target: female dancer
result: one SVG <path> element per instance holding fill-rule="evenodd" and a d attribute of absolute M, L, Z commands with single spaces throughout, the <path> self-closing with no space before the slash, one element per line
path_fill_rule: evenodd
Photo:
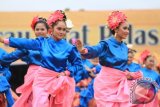
<path fill-rule="evenodd" d="M 0 105 L 3 106 L 5 105 L 5 99 L 4 94 L 6 97 L 7 101 L 7 105 L 8 107 L 12 107 L 12 106 L 14 102 L 14 100 L 11 93 L 10 88 L 9 80 L 11 76 L 11 72 L 9 71 L 9 67 L 5 65 L 0 64 L 0 94 L 1 98 Z M 7 53 L 6 51 L 0 48 L 0 58 L 4 56 L 3 55 Z"/>
<path fill-rule="evenodd" d="M 129 48 L 128 53 L 128 57 L 127 66 L 126 70 L 127 68 L 126 74 L 128 71 L 129 75 L 127 75 L 127 78 L 130 80 L 135 80 L 139 78 L 142 78 L 143 77 L 143 73 L 141 71 L 141 66 L 138 64 L 133 62 L 134 58 L 134 54 L 137 52 L 134 50 Z M 129 84 L 133 83 L 133 81 L 129 81 L 128 80 Z"/>
<path fill-rule="evenodd" d="M 26 83 L 32 78 L 34 77 L 30 76 L 31 75 L 35 73 L 36 73 L 36 72 L 41 64 L 40 62 L 41 62 L 40 52 L 38 51 L 33 51 L 29 50 L 29 51 L 22 49 L 24 50 L 19 50 L 19 49 L 9 54 L 3 54 L 3 55 L 0 59 L 0 63 L 6 66 L 7 65 L 9 66 L 11 63 L 19 59 L 20 58 L 28 64 L 29 64 L 29 68 L 26 77 L 25 75 L 25 80 L 23 81 L 25 81 L 24 85 L 20 86 L 17 90 L 17 93 L 21 93 L 21 94 L 20 98 L 16 98 L 18 99 L 15 103 L 14 105 L 16 106 L 18 104 L 20 107 L 20 104 L 24 104 L 26 105 L 28 104 L 26 100 L 26 102 L 22 102 L 22 100 L 20 99 L 22 99 L 28 95 L 28 90 L 26 90 Z M 34 17 L 32 21 L 31 27 L 33 30 L 37 38 L 39 36 L 47 37 L 49 27 L 47 23 L 45 18 L 39 17 Z M 22 91 L 25 90 L 25 91 L 23 94 Z M 31 94 L 30 96 L 32 96 Z"/>
<path fill-rule="evenodd" d="M 156 88 L 155 92 L 156 90 L 156 94 L 153 100 L 150 102 L 146 104 L 141 104 L 136 107 L 159 107 L 158 100 L 158 90 L 159 92 L 158 88 L 160 87 L 160 76 L 157 72 L 153 70 L 155 65 L 155 61 L 153 56 L 151 55 L 150 55 L 146 56 L 146 58 L 144 59 L 144 63 L 145 67 L 140 70 L 143 72 L 143 78 L 148 78 L 150 79 L 150 83 L 151 81 L 153 85 L 154 84 L 155 89 Z M 146 92 L 146 96 L 149 97 L 150 94 L 152 94 L 148 92 L 147 94 Z M 143 89 L 142 91 L 144 92 Z M 153 89 L 152 91 L 154 91 Z"/>
<path fill-rule="evenodd" d="M 41 62 L 42 64 L 35 76 L 30 87 L 32 87 L 31 93 L 33 94 L 32 105 L 32 107 L 71 107 L 72 102 L 74 93 L 75 83 L 74 79 L 72 78 L 74 74 L 83 68 L 81 63 L 81 59 L 76 47 L 68 43 L 67 42 L 64 38 L 66 34 L 66 29 L 67 29 L 65 21 L 66 17 L 63 11 L 59 10 L 57 10 L 49 17 L 48 22 L 49 26 L 51 26 L 52 33 L 51 33 L 50 37 L 47 38 L 41 37 L 34 39 L 14 38 L 10 37 L 8 41 L 1 38 L 1 40 L 0 41 L 4 43 L 8 42 L 9 45 L 13 47 L 19 48 L 23 48 L 32 50 L 36 50 L 40 51 L 40 53 L 42 60 Z M 67 67 L 67 61 L 69 61 L 70 62 L 72 66 Z M 26 99 L 28 98 L 24 99 L 22 100 L 28 100 Z"/>
<path fill-rule="evenodd" d="M 136 51 L 132 49 L 129 49 L 128 56 L 128 63 L 127 61 L 128 67 L 127 66 L 128 70 L 128 71 L 133 72 L 139 71 L 141 68 L 142 67 L 138 64 L 133 62 L 135 53 L 136 53 Z"/>
<path fill-rule="evenodd" d="M 114 11 L 108 18 L 108 26 L 110 29 L 113 35 L 107 40 L 101 41 L 98 45 L 94 46 L 87 46 L 84 48 L 82 48 L 82 44 L 80 40 L 77 40 L 76 45 L 79 51 L 83 57 L 88 58 L 92 58 L 99 57 L 100 64 L 102 65 L 102 68 L 99 74 L 95 77 L 94 86 L 94 92 L 95 98 L 97 105 L 97 107 L 128 107 L 129 105 L 129 90 L 126 73 L 124 72 L 126 69 L 127 65 L 128 53 L 128 49 L 126 45 L 123 41 L 128 36 L 129 32 L 129 25 L 126 17 L 123 13 L 118 11 Z"/>

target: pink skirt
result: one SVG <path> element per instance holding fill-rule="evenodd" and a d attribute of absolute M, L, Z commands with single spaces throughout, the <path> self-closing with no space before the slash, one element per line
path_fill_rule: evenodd
<path fill-rule="evenodd" d="M 19 102 L 17 103 L 15 103 L 14 107 L 71 107 L 75 90 L 75 82 L 73 78 L 66 76 L 59 76 L 61 77 L 57 78 L 58 73 L 51 70 L 45 68 L 39 67 L 36 73 L 30 73 L 30 74 L 26 80 L 27 82 L 25 83 L 23 88 L 20 89 L 22 90 L 18 90 L 16 91 L 22 92 L 22 96 L 24 94 L 27 96 L 20 97 Z M 32 77 L 34 78 L 29 78 Z"/>
<path fill-rule="evenodd" d="M 130 99 L 129 93 L 130 95 L 129 87 L 126 76 L 125 72 L 115 69 L 103 66 L 100 72 L 95 79 L 94 85 L 96 104 L 97 102 L 97 107 L 129 107 L 129 97 Z"/>
<path fill-rule="evenodd" d="M 32 107 L 32 96 L 33 98 L 32 93 L 32 86 L 34 79 L 36 75 L 36 74 L 40 68 L 40 66 L 34 65 L 30 65 L 28 69 L 27 73 L 24 78 L 24 84 L 17 88 L 16 91 L 16 92 L 21 94 L 20 96 L 16 101 L 13 106 L 14 107 Z"/>

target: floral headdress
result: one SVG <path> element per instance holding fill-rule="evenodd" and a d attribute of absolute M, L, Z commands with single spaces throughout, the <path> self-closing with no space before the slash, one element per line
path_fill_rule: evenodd
<path fill-rule="evenodd" d="M 151 55 L 151 52 L 148 50 L 144 50 L 140 55 L 139 63 L 140 61 L 140 63 L 144 63 L 145 59 L 150 55 Z"/>
<path fill-rule="evenodd" d="M 74 25 L 73 24 L 71 20 L 69 19 L 67 19 L 66 22 L 67 28 L 71 29 L 71 27 L 72 29 Z"/>
<path fill-rule="evenodd" d="M 35 24 L 39 21 L 39 17 L 37 16 L 35 17 L 34 17 L 31 24 L 31 27 L 34 31 Z"/>
<path fill-rule="evenodd" d="M 107 22 L 108 20 L 108 27 L 112 30 L 113 30 L 119 26 L 119 24 L 124 22 L 127 18 L 128 17 L 124 16 L 126 15 L 121 12 L 117 11 L 113 11 L 109 16 Z"/>
<path fill-rule="evenodd" d="M 52 14 L 50 15 L 47 21 L 48 25 L 51 26 L 52 24 L 53 23 L 54 23 L 58 20 L 63 20 L 64 18 L 64 16 L 63 11 L 59 10 L 56 11 Z"/>
<path fill-rule="evenodd" d="M 31 27 L 34 31 L 35 27 L 35 24 L 41 21 L 47 24 L 47 22 L 46 18 L 35 16 L 37 17 L 34 17 L 31 24 Z"/>

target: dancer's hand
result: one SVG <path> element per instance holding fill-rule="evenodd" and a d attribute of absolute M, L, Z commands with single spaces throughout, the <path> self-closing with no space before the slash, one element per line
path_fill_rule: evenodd
<path fill-rule="evenodd" d="M 134 79 L 142 78 L 143 77 L 143 73 L 141 71 L 137 71 L 135 72 L 130 72 L 130 74 L 133 78 Z"/>
<path fill-rule="evenodd" d="M 76 40 L 75 46 L 76 46 L 79 52 L 83 54 L 84 52 L 85 54 L 85 48 L 83 48 L 83 46 L 82 42 L 78 39 L 79 40 Z"/>
<path fill-rule="evenodd" d="M 3 43 L 4 43 L 4 40 L 1 36 L 0 38 L 0 42 Z"/>
<path fill-rule="evenodd" d="M 126 75 L 126 76 L 128 80 L 132 80 L 134 78 L 129 74 Z"/>
<path fill-rule="evenodd" d="M 125 73 L 126 76 L 128 80 L 132 80 L 133 78 L 130 73 L 130 72 L 126 70 Z"/>
<path fill-rule="evenodd" d="M 83 44 L 82 43 L 78 38 L 75 43 L 76 46 L 79 52 L 81 52 L 83 47 Z"/>
<path fill-rule="evenodd" d="M 64 72 L 60 72 L 62 73 L 58 73 L 57 78 L 59 78 L 61 76 L 66 76 L 66 73 Z"/>

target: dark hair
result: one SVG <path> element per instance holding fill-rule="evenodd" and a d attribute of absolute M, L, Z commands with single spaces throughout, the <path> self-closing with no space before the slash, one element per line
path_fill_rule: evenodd
<path fill-rule="evenodd" d="M 156 67 L 158 72 L 159 74 L 160 72 L 160 66 L 157 65 Z"/>
<path fill-rule="evenodd" d="M 48 31 L 49 27 L 47 23 L 47 20 L 45 18 L 41 17 L 37 18 L 40 19 L 35 23 L 34 28 L 35 30 L 36 25 L 39 23 L 43 23 Z"/>
<path fill-rule="evenodd" d="M 110 29 L 110 31 L 114 36 L 115 32 L 115 29 L 118 29 L 121 24 L 120 22 L 119 24 L 114 30 Z"/>
<path fill-rule="evenodd" d="M 67 20 L 67 16 L 66 16 L 64 11 L 63 10 L 59 10 L 64 16 L 63 15 L 63 20 L 62 21 L 66 22 L 65 21 Z M 62 20 L 57 20 L 55 23 L 52 23 L 52 26 L 53 28 L 56 24 L 57 26 L 57 23 Z"/>
<path fill-rule="evenodd" d="M 63 20 L 66 21 L 67 20 L 67 16 L 66 16 L 64 11 L 62 10 L 60 10 L 63 15 L 64 15 Z"/>
<path fill-rule="evenodd" d="M 137 52 L 136 50 L 129 48 L 128 49 L 128 53 L 132 53 L 133 54 Z"/>
<path fill-rule="evenodd" d="M 145 63 L 147 59 L 154 56 L 151 55 L 149 55 L 145 57 L 144 61 Z"/>
<path fill-rule="evenodd" d="M 114 36 L 115 32 L 115 31 L 110 29 L 110 31 Z"/>

